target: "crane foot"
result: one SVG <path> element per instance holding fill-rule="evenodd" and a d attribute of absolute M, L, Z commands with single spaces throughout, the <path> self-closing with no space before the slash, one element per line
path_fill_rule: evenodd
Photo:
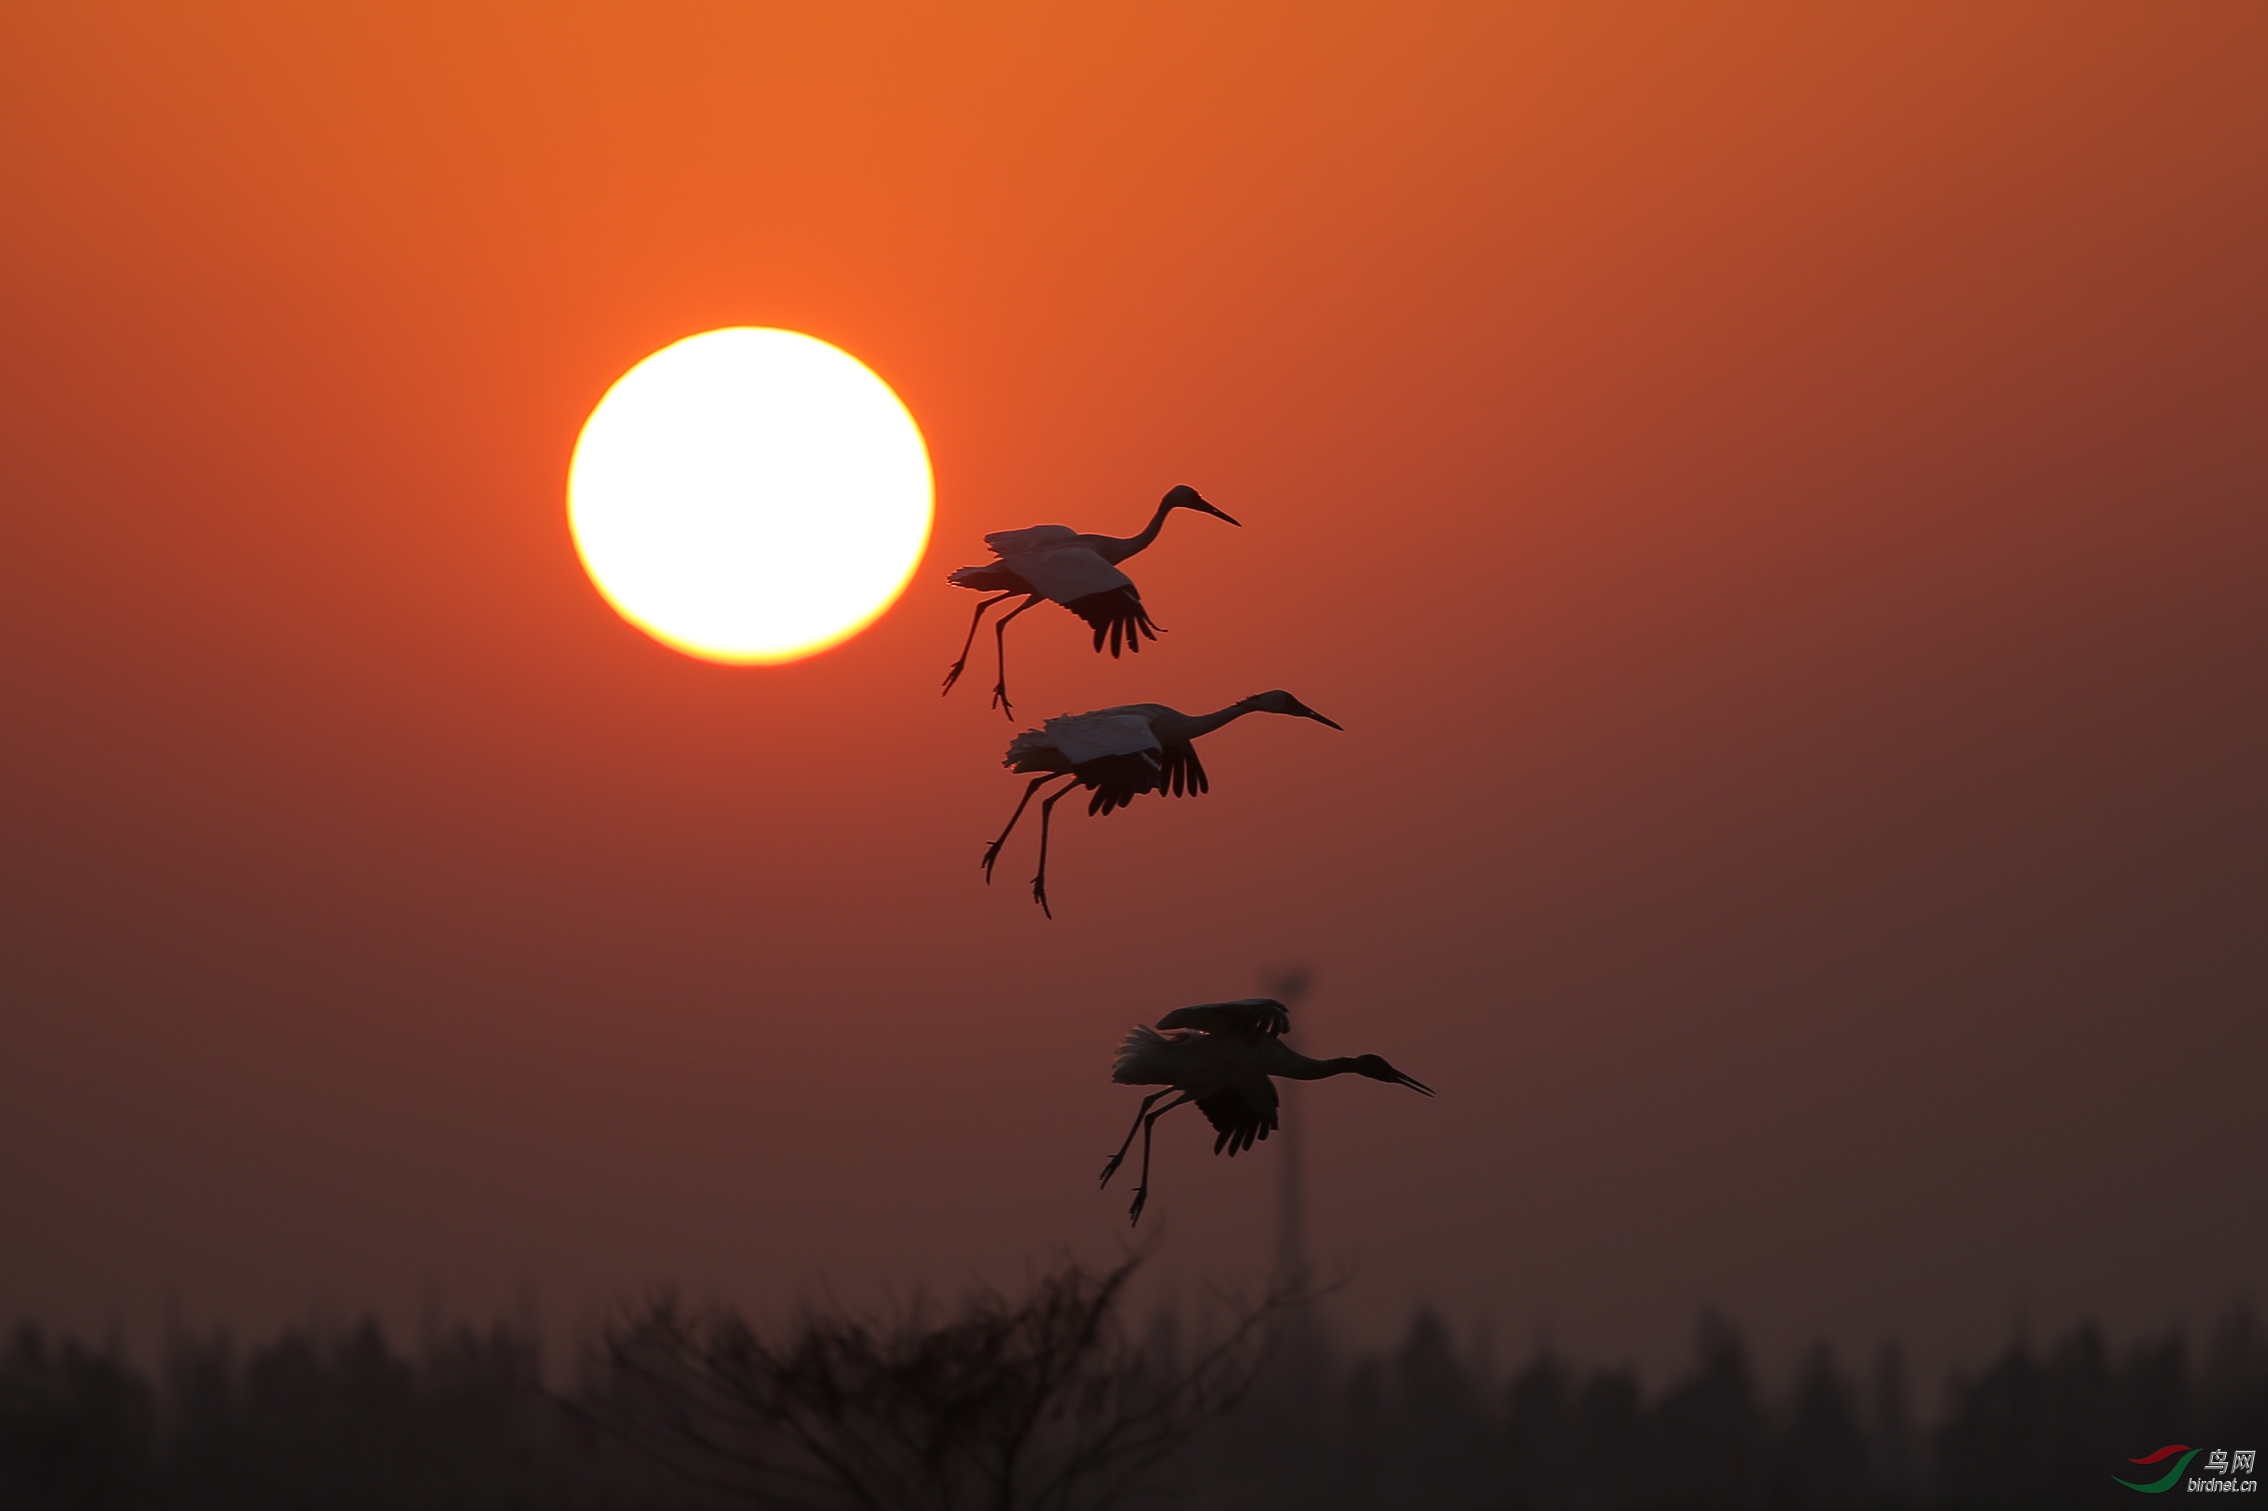
<path fill-rule="evenodd" d="M 1102 1172 L 1099 1184 L 1103 1187 L 1107 1187 L 1108 1183 L 1122 1163 L 1124 1155 L 1114 1155 L 1107 1162 Z"/>
<path fill-rule="evenodd" d="M 1146 1201 L 1147 1192 L 1146 1185 L 1136 1187 L 1130 1209 L 1130 1226 L 1137 1225 Z"/>
<path fill-rule="evenodd" d="M 943 682 L 942 692 L 948 694 L 965 668 L 965 660 L 957 662 L 950 668 Z"/>
<path fill-rule="evenodd" d="M 990 884 L 994 867 L 1003 846 L 1003 841 L 989 842 L 982 864 L 986 885 Z"/>
<path fill-rule="evenodd" d="M 1000 708 L 1008 719 L 1013 722 L 1012 708 L 1004 682 L 996 685 L 993 691 L 992 705 Z"/>
<path fill-rule="evenodd" d="M 1052 912 L 1047 899 L 1044 882 L 1044 877 L 1035 877 L 1033 883 L 1033 890 L 1034 900 L 1043 908 L 1043 914 L 1052 921 Z"/>

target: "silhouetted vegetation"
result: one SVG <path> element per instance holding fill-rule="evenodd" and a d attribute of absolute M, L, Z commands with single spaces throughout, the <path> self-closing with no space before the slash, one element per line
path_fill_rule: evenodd
<path fill-rule="evenodd" d="M 2121 1349 L 2086 1327 L 2041 1348 L 2018 1342 L 1984 1367 L 1948 1381 L 1935 1411 L 1918 1410 L 1894 1351 L 1854 1377 L 1828 1350 L 1813 1350 L 1778 1388 L 1766 1389 L 1729 1323 L 1705 1317 L 1690 1369 L 1654 1393 L 1624 1368 L 1588 1369 L 1546 1351 L 1498 1379 L 1433 1315 L 1420 1312 L 1397 1348 L 1347 1358 L 1300 1312 L 1271 1315 L 1272 1360 L 1253 1378 L 1256 1310 L 1239 1314 L 1202 1345 L 1172 1316 L 1153 1318 L 1137 1341 L 1120 1330 L 1124 1274 L 1059 1270 L 1016 1297 L 982 1293 L 951 1309 L 915 1307 L 890 1322 L 809 1307 L 767 1332 L 727 1312 L 651 1303 L 608 1332 L 571 1389 L 546 1391 L 532 1341 L 510 1328 L 450 1334 L 403 1351 L 374 1326 L 296 1330 L 246 1353 L 220 1338 L 174 1340 L 155 1372 L 100 1349 L 22 1329 L 0 1351 L 0 1508 L 702 1508 L 736 1503 L 905 1507 L 1102 1503 L 1159 1467 L 1173 1480 L 1137 1503 L 1216 1508 L 1560 1508 L 1607 1511 L 2086 1507 L 2133 1500 L 2110 1476 L 2136 1474 L 2126 1459 L 2171 1442 L 2258 1449 L 2268 1437 L 2268 1339 L 2246 1313 L 2196 1341 L 2172 1336 Z"/>
<path fill-rule="evenodd" d="M 542 1505 L 548 1480 L 567 1471 L 569 1434 L 539 1388 L 534 1342 L 508 1328 L 436 1337 L 415 1357 L 396 1351 L 375 1323 L 338 1331 L 296 1330 L 241 1356 L 226 1337 L 172 1339 L 154 1381 L 116 1356 L 20 1329 L 0 1360 L 0 1508 L 199 1508 L 462 1508 Z"/>
<path fill-rule="evenodd" d="M 1268 1301 L 1244 1311 L 1223 1336 L 1183 1363 L 1170 1346 L 1136 1344 L 1123 1333 L 1118 1316 L 1122 1294 L 1139 1261 L 1130 1260 L 1103 1274 L 1069 1263 L 1040 1278 L 1021 1299 L 980 1291 L 943 1319 L 921 1302 L 888 1322 L 808 1306 L 770 1337 L 727 1308 L 687 1315 L 673 1300 L 658 1300 L 607 1332 L 591 1378 L 571 1407 L 658 1462 L 731 1499 L 762 1506 L 950 1511 L 1062 1511 L 1113 1504 L 1239 1401 L 1256 1374 Z"/>

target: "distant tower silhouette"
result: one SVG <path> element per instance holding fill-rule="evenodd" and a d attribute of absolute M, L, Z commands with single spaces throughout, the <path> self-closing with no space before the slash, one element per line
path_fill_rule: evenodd
<path fill-rule="evenodd" d="M 1329 1371 L 1331 1348 L 1325 1324 L 1314 1301 L 1301 1300 L 1277 1313 L 1271 1325 L 1269 1398 L 1289 1415 L 1278 1427 L 1291 1434 L 1290 1441 L 1304 1443 L 1324 1408 L 1319 1384 Z M 1281 1087 L 1279 1218 L 1274 1282 L 1279 1294 L 1291 1299 L 1311 1296 L 1315 1289 L 1304 1174 L 1305 1130 L 1301 1120 L 1304 1088 L 1286 1081 Z M 1313 970 L 1304 963 L 1261 972 L 1262 990 L 1292 1010 L 1293 1035 L 1299 1034 L 1297 1012 L 1313 990 Z"/>
<path fill-rule="evenodd" d="M 1279 1136 L 1282 1144 L 1279 1222 L 1276 1262 L 1276 1283 L 1286 1295 L 1304 1295 L 1310 1287 L 1312 1275 L 1307 1229 L 1303 1163 L 1304 1135 L 1298 1131 L 1297 1116 L 1286 1116 Z M 1293 1013 L 1293 1033 L 1284 1037 L 1291 1043 L 1298 1033 L 1297 1011 L 1313 986 L 1312 969 L 1300 965 L 1262 974 L 1263 993 L 1279 1000 Z M 1288 1083 L 1279 1090 L 1284 1099 L 1284 1113 L 1292 1114 L 1300 1099 L 1297 1089 Z"/>

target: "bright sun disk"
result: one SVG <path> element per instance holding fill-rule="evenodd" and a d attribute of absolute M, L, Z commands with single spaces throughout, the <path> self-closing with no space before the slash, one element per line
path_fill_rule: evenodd
<path fill-rule="evenodd" d="M 643 359 L 613 385 L 586 420 L 572 458 L 568 484 L 570 525 L 585 567 L 600 591 L 623 616 L 665 643 L 694 656 L 721 662 L 772 664 L 806 657 L 857 634 L 896 601 L 925 551 L 932 521 L 933 485 L 926 448 L 911 414 L 887 385 L 860 361 L 824 341 L 785 329 L 735 327 L 687 337 Z"/>

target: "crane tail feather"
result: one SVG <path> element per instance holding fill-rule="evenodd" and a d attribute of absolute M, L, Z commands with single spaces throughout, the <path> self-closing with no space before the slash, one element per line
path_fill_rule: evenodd
<path fill-rule="evenodd" d="M 1124 1039 L 1114 1058 L 1112 1078 L 1115 1083 L 1131 1085 L 1171 1085 L 1174 1078 L 1169 1056 L 1171 1040 L 1149 1025 L 1137 1025 Z"/>
<path fill-rule="evenodd" d="M 978 591 L 1032 591 L 1028 583 L 1012 570 L 998 563 L 961 567 L 947 576 L 948 583 L 954 586 Z"/>

